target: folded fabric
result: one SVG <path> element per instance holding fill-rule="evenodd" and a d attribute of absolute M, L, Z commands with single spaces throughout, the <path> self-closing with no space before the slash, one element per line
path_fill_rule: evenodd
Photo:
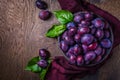
<path fill-rule="evenodd" d="M 111 53 L 108 57 L 108 58 L 103 61 L 102 63 L 89 67 L 79 67 L 72 65 L 70 65 L 66 59 L 65 60 L 64 56 L 59 56 L 55 57 L 55 58 L 52 63 L 51 66 L 50 66 L 46 76 L 46 80 L 74 80 L 76 78 L 81 78 L 89 74 L 92 74 L 96 72 L 96 70 L 97 70 L 105 63 L 107 59 L 109 59 L 112 54 L 112 50 Z M 60 4 L 62 9 L 72 11 L 70 12 L 75 13 L 81 11 L 90 11 L 102 17 L 111 25 L 114 37 L 114 39 L 113 48 L 117 46 L 120 42 L 120 35 L 118 34 L 120 31 L 120 21 L 116 18 L 107 12 L 99 8 L 94 5 L 89 3 L 84 0 L 58 0 Z"/>

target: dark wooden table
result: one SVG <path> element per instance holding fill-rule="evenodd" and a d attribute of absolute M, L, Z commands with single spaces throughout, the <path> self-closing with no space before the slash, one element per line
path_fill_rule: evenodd
<path fill-rule="evenodd" d="M 25 66 L 29 60 L 33 57 L 38 55 L 38 50 L 41 48 L 46 48 L 46 46 L 51 53 L 53 57 L 54 56 L 61 55 L 61 51 L 59 49 L 57 44 L 57 40 L 48 38 L 45 37 L 45 33 L 54 23 L 58 23 L 56 19 L 55 19 L 53 15 L 52 18 L 47 21 L 43 21 L 38 18 L 38 14 L 40 10 L 37 8 L 36 8 L 34 4 L 35 0 L 0 0 L 0 80 L 39 80 L 39 77 L 35 74 L 30 72 L 24 71 Z M 92 76 L 88 76 L 83 79 L 77 79 L 80 80 L 120 80 L 120 45 L 113 50 L 113 56 L 107 62 L 99 71 L 98 73 Z M 104 0 L 104 3 L 97 3 L 96 5 L 101 8 L 109 12 L 115 16 L 120 20 L 120 0 Z M 59 4 L 57 0 L 45 0 L 48 4 L 49 6 L 49 10 L 52 11 L 60 9 L 60 8 Z"/>

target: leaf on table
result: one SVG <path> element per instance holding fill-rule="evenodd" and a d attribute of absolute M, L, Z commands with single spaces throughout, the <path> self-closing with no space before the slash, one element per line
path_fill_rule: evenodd
<path fill-rule="evenodd" d="M 73 14 L 70 12 L 66 10 L 58 10 L 60 11 L 55 11 L 53 12 L 56 17 L 61 24 L 65 24 L 72 21 L 73 19 Z"/>
<path fill-rule="evenodd" d="M 36 73 L 42 72 L 40 71 L 42 70 L 41 67 L 38 66 L 37 63 L 40 59 L 39 55 L 38 57 L 35 57 L 30 60 L 27 65 L 25 69 L 25 70 L 30 71 Z"/>
<path fill-rule="evenodd" d="M 66 26 L 64 25 L 53 25 L 52 28 L 49 29 L 46 34 L 47 37 L 51 37 L 52 38 L 57 37 L 63 33 L 66 29 Z"/>

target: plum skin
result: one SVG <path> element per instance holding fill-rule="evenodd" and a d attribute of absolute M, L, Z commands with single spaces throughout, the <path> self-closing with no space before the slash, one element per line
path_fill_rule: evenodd
<path fill-rule="evenodd" d="M 46 10 L 42 10 L 41 12 L 40 10 L 39 17 L 41 20 L 48 20 L 51 16 L 52 15 L 50 11 Z"/>
<path fill-rule="evenodd" d="M 37 65 L 43 68 L 46 68 L 48 65 L 47 61 L 43 59 L 41 59 L 38 63 L 37 61 Z"/>
<path fill-rule="evenodd" d="M 48 59 L 50 56 L 50 52 L 48 50 L 44 49 L 40 49 L 39 52 L 39 56 L 43 59 Z"/>

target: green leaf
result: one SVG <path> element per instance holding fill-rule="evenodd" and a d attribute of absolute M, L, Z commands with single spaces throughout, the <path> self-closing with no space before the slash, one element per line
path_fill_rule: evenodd
<path fill-rule="evenodd" d="M 36 73 L 42 72 L 41 71 L 41 67 L 38 66 L 37 63 L 40 59 L 39 55 L 38 57 L 35 57 L 30 60 L 27 65 L 25 69 L 25 70 L 30 71 Z"/>
<path fill-rule="evenodd" d="M 40 80 L 44 80 L 47 72 L 47 69 L 42 69 L 42 70 L 39 76 L 40 76 Z"/>
<path fill-rule="evenodd" d="M 48 67 L 46 69 L 42 69 L 42 70 L 39 76 L 41 80 L 45 80 L 45 77 L 50 65 L 52 61 L 52 60 L 49 59 L 48 62 Z"/>
<path fill-rule="evenodd" d="M 65 24 L 72 21 L 73 19 L 73 14 L 71 12 L 64 10 L 58 10 L 60 11 L 55 11 L 53 12 L 56 17 L 61 24 Z"/>
<path fill-rule="evenodd" d="M 52 38 L 57 37 L 63 33 L 66 29 L 66 26 L 64 25 L 53 25 L 53 27 L 48 30 L 46 34 L 47 37 L 51 37 Z"/>

